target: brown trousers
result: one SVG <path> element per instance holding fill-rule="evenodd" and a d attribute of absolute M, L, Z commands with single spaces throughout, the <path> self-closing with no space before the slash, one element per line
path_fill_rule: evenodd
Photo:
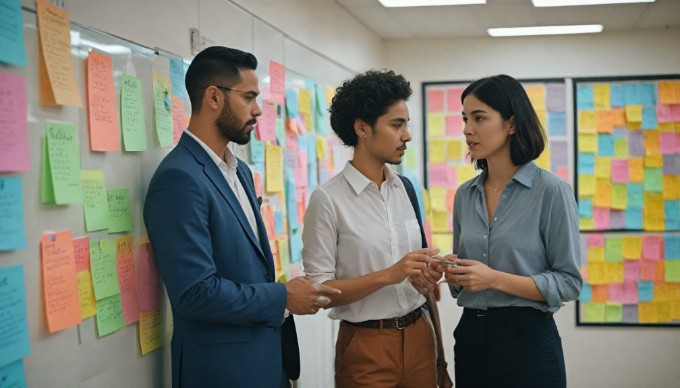
<path fill-rule="evenodd" d="M 396 329 L 378 329 L 355 327 L 341 321 L 336 346 L 336 388 L 368 387 L 375 388 L 422 388 L 437 387 L 436 372 L 436 356 L 433 329 L 425 313 L 418 321 L 402 330 Z"/>

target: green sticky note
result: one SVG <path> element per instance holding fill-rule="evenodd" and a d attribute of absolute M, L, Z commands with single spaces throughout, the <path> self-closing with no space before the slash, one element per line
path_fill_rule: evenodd
<path fill-rule="evenodd" d="M 643 190 L 646 192 L 662 192 L 663 186 L 662 180 L 663 173 L 662 168 L 644 168 L 644 173 Z"/>
<path fill-rule="evenodd" d="M 285 140 L 286 137 L 285 132 L 285 124 L 284 119 L 280 118 L 276 118 L 275 121 L 275 128 L 278 145 L 285 148 L 286 143 Z"/>
<path fill-rule="evenodd" d="M 622 322 L 623 318 L 623 309 L 622 304 L 618 303 L 607 303 L 605 306 L 605 322 Z"/>
<path fill-rule="evenodd" d="M 415 148 L 411 147 L 409 147 L 406 151 L 404 157 L 402 161 L 403 161 L 405 167 L 415 169 L 417 164 L 417 152 Z"/>
<path fill-rule="evenodd" d="M 125 188 L 126 189 L 111 189 L 107 191 L 108 203 L 108 223 L 109 233 L 115 233 L 131 231 L 132 227 L 130 208 L 129 190 Z"/>
<path fill-rule="evenodd" d="M 47 142 L 46 138 L 42 138 L 42 155 L 41 178 L 41 202 L 45 204 L 52 204 L 55 202 L 53 185 L 52 182 L 52 176 L 50 171 L 50 167 L 49 158 L 47 152 Z"/>
<path fill-rule="evenodd" d="M 116 240 L 90 241 L 90 259 L 92 282 L 98 306 L 100 300 L 120 293 L 117 271 L 116 250 Z"/>
<path fill-rule="evenodd" d="M 612 262 L 619 262 L 623 260 L 622 249 L 622 237 L 607 237 L 605 241 L 605 260 Z"/>
<path fill-rule="evenodd" d="M 121 298 L 120 293 L 97 301 L 97 312 L 96 316 L 98 335 L 101 337 L 118 330 L 124 326 L 124 321 Z"/>
<path fill-rule="evenodd" d="M 78 203 L 82 201 L 82 192 L 80 176 L 80 161 L 78 135 L 75 125 L 50 122 L 46 120 L 45 128 L 47 151 L 55 201 L 58 204 Z"/>
<path fill-rule="evenodd" d="M 665 260 L 665 282 L 680 282 L 680 260 Z"/>
<path fill-rule="evenodd" d="M 81 178 L 83 193 L 83 202 L 86 230 L 91 231 L 106 229 L 108 228 L 108 219 L 109 215 L 107 191 L 106 190 L 103 170 L 81 170 Z"/>
<path fill-rule="evenodd" d="M 605 304 L 603 303 L 587 302 L 582 303 L 583 306 L 584 322 L 605 322 Z"/>
<path fill-rule="evenodd" d="M 156 133 L 161 147 L 169 148 L 173 146 L 172 104 L 170 100 L 171 92 L 170 81 L 165 77 L 158 74 L 153 74 L 154 109 Z"/>
<path fill-rule="evenodd" d="M 123 142 L 125 151 L 143 151 L 147 149 L 145 125 L 145 118 L 142 100 L 142 84 L 141 79 L 124 74 L 121 77 L 121 113 L 121 125 L 123 133 Z"/>

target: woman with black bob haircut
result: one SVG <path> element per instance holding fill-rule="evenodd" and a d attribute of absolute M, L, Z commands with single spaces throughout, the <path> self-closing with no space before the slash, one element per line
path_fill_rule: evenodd
<path fill-rule="evenodd" d="M 581 285 L 578 216 L 574 195 L 569 185 L 556 175 L 540 168 L 533 162 L 545 148 L 545 134 L 526 93 L 518 81 L 508 75 L 498 75 L 474 81 L 462 94 L 464 133 L 472 161 L 482 174 L 459 186 L 455 196 L 453 222 L 454 237 L 453 252 L 449 259 L 460 266 L 447 266 L 445 274 L 452 295 L 464 310 L 454 334 L 455 378 L 457 387 L 566 387 L 566 376 L 562 344 L 552 315 L 566 302 L 575 300 L 580 295 Z"/>

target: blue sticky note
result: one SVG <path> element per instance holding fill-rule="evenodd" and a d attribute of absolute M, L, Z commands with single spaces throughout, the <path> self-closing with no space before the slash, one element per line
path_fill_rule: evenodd
<path fill-rule="evenodd" d="M 642 217 L 642 208 L 629 208 L 625 210 L 626 221 L 625 219 L 625 228 L 629 230 L 643 230 Z"/>
<path fill-rule="evenodd" d="M 280 147 L 284 147 L 285 149 L 286 144 L 285 137 L 286 139 L 285 130 L 285 124 L 284 119 L 280 118 L 276 118 L 275 121 L 275 127 L 277 143 Z"/>
<path fill-rule="evenodd" d="M 626 105 L 638 105 L 642 104 L 642 86 L 639 84 L 626 84 L 624 87 L 624 96 Z"/>
<path fill-rule="evenodd" d="M 656 192 L 661 193 L 663 188 L 662 178 L 663 174 L 662 168 L 644 168 L 643 190 L 647 192 Z"/>
<path fill-rule="evenodd" d="M 592 85 L 579 85 L 577 89 L 577 110 L 594 110 L 594 93 Z"/>
<path fill-rule="evenodd" d="M 255 131 L 253 131 L 251 137 L 249 144 L 250 150 L 250 158 L 252 163 L 265 163 L 265 143 L 256 139 L 255 136 Z"/>
<path fill-rule="evenodd" d="M 614 156 L 615 154 L 614 139 L 612 135 L 608 134 L 598 134 L 598 156 Z"/>
<path fill-rule="evenodd" d="M 277 236 L 283 234 L 283 215 L 281 211 L 274 211 L 274 220 L 275 232 Z"/>
<path fill-rule="evenodd" d="M 185 77 L 184 66 L 184 61 L 181 59 L 170 58 L 170 75 L 172 94 L 177 97 L 184 99 L 187 99 L 187 94 L 184 81 Z M 220 86 L 226 86 L 225 84 Z"/>
<path fill-rule="evenodd" d="M 0 179 L 0 251 L 5 251 L 26 248 L 26 240 L 23 202 L 22 181 L 20 176 L 2 176 Z"/>
<path fill-rule="evenodd" d="M 653 287 L 654 281 L 638 281 L 638 294 L 640 302 L 645 302 L 653 300 Z"/>
<path fill-rule="evenodd" d="M 595 156 L 591 153 L 578 153 L 578 174 L 594 174 Z"/>
<path fill-rule="evenodd" d="M 287 116 L 289 118 L 295 118 L 299 117 L 298 98 L 296 91 L 292 89 L 285 89 L 285 101 Z"/>
<path fill-rule="evenodd" d="M 566 112 L 548 112 L 548 135 L 566 135 Z"/>
<path fill-rule="evenodd" d="M 666 200 L 664 204 L 665 222 L 666 230 L 673 231 L 680 230 L 680 200 Z"/>
<path fill-rule="evenodd" d="M 316 149 L 316 137 L 311 134 L 306 142 L 307 146 L 308 176 L 308 191 L 311 193 L 318 183 L 318 178 L 317 169 L 318 169 Z"/>
<path fill-rule="evenodd" d="M 656 105 L 657 101 L 657 92 L 655 83 L 645 83 L 641 85 L 641 103 L 645 105 Z"/>
<path fill-rule="evenodd" d="M 8 267 L 0 268 L 0 296 L 2 296 L 2 303 L 0 303 L 0 317 L 2 317 L 3 328 L 0 331 L 0 365 L 5 365 L 28 356 L 30 352 L 30 346 L 28 330 L 23 266 L 17 265 Z M 0 381 L 0 386 L 4 386 L 4 382 Z"/>
<path fill-rule="evenodd" d="M 658 126 L 656 109 L 654 105 L 643 105 L 642 119 L 641 128 L 644 129 L 656 129 Z"/>
<path fill-rule="evenodd" d="M 578 207 L 579 217 L 584 218 L 589 218 L 593 216 L 593 212 L 592 199 L 580 198 L 578 201 Z"/>
<path fill-rule="evenodd" d="M 667 260 L 680 260 L 680 235 L 664 235 L 664 255 Z"/>
<path fill-rule="evenodd" d="M 636 183 L 627 183 L 627 203 L 628 207 L 642 208 L 644 204 L 642 184 Z"/>
<path fill-rule="evenodd" d="M 296 193 L 295 183 L 293 179 L 289 179 L 287 178 L 284 185 L 285 187 L 285 191 L 287 210 L 287 214 L 289 229 L 296 229 L 299 227 L 297 202 Z"/>
<path fill-rule="evenodd" d="M 302 260 L 302 240 L 301 233 L 299 228 L 295 229 L 290 229 L 290 240 L 291 260 L 291 264 Z"/>
<path fill-rule="evenodd" d="M 610 85 L 610 107 L 621 107 L 625 106 L 624 89 L 622 85 L 612 84 L 614 85 Z"/>
<path fill-rule="evenodd" d="M 26 52 L 25 49 L 23 27 L 23 19 L 20 0 L 2 0 L 0 8 L 0 21 L 2 21 L 2 28 L 3 32 L 0 36 L 0 47 L 3 47 L 0 51 L 0 62 L 2 62 L 23 67 L 27 66 Z"/>
<path fill-rule="evenodd" d="M 582 286 L 581 293 L 579 297 L 579 301 L 584 302 L 590 302 L 592 299 L 592 289 L 590 285 L 586 282 L 584 282 Z"/>
<path fill-rule="evenodd" d="M 0 387 L 9 387 L 24 388 L 28 386 L 25 377 L 24 363 L 22 359 L 7 365 L 0 367 Z"/>

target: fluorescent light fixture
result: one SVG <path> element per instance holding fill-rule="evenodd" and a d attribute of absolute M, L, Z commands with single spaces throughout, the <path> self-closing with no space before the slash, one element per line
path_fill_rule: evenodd
<path fill-rule="evenodd" d="M 543 35 L 575 34 L 594 33 L 598 33 L 603 31 L 603 26 L 598 24 L 594 24 L 592 25 L 576 25 L 554 26 L 519 27 L 507 28 L 489 28 L 487 31 L 490 36 L 495 37 L 520 36 Z"/>
<path fill-rule="evenodd" d="M 595 5 L 612 4 L 635 3 L 648 3 L 655 2 L 655 0 L 532 0 L 533 5 L 536 7 L 549 7 L 572 6 Z"/>
<path fill-rule="evenodd" d="M 378 0 L 384 7 L 412 7 L 435 6 L 460 5 L 481 4 L 486 4 L 486 0 Z"/>

